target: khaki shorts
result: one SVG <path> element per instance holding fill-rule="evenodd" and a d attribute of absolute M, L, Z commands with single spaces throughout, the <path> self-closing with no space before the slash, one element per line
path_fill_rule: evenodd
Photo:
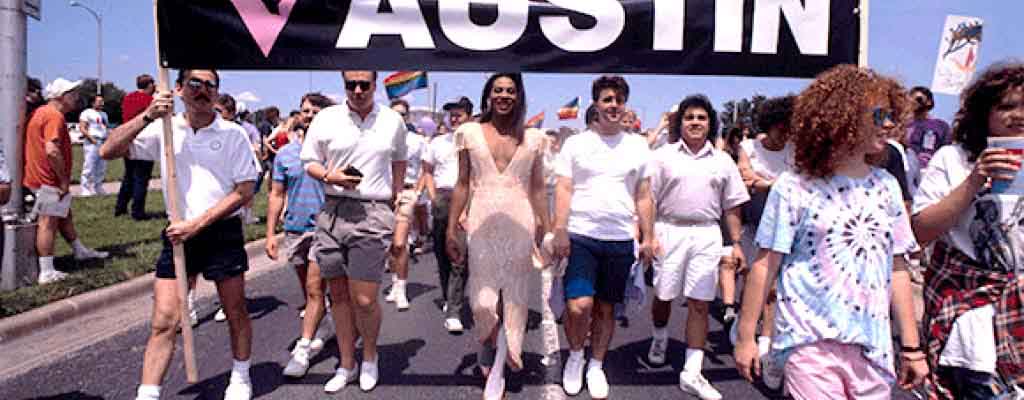
<path fill-rule="evenodd" d="M 315 235 L 315 231 L 307 232 L 285 232 L 284 241 L 284 252 L 288 266 L 299 267 L 303 267 L 307 266 L 309 261 L 315 261 L 313 249 Z"/>
<path fill-rule="evenodd" d="M 399 195 L 397 199 L 398 206 L 395 215 L 397 222 L 406 222 L 412 220 L 415 207 L 418 203 L 419 198 L 422 196 L 413 189 L 404 189 Z"/>
<path fill-rule="evenodd" d="M 341 197 L 328 197 L 316 219 L 317 228 L 312 252 L 321 270 L 321 276 L 325 279 L 345 277 L 353 280 L 379 283 L 382 278 L 395 224 L 395 213 L 391 210 L 386 201 L 363 201 Z"/>

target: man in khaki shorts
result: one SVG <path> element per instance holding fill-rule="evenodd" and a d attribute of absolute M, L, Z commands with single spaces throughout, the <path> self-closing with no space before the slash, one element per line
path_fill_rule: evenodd
<path fill-rule="evenodd" d="M 378 378 L 377 340 L 381 324 L 381 311 L 377 297 L 395 225 L 395 216 L 392 208 L 403 185 L 407 159 L 406 126 L 400 115 L 392 109 L 373 103 L 377 75 L 375 71 L 344 71 L 342 75 L 348 100 L 342 104 L 324 109 L 313 121 L 307 132 L 300 155 L 309 176 L 324 182 L 325 204 L 316 218 L 315 255 L 323 278 L 327 280 L 332 294 L 332 312 L 337 334 L 341 364 L 335 375 L 325 386 L 325 392 L 334 393 L 355 380 L 355 339 L 357 335 L 363 340 L 363 356 L 358 377 L 362 391 L 370 391 L 376 386 Z"/>

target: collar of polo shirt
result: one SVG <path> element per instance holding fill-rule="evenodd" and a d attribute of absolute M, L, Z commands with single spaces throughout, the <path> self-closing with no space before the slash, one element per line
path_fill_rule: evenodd
<path fill-rule="evenodd" d="M 678 151 L 686 153 L 692 157 L 697 158 L 707 156 L 713 153 L 714 148 L 711 144 L 711 142 L 706 140 L 703 146 L 697 153 L 693 153 L 684 141 L 680 140 L 679 148 Z"/>
<path fill-rule="evenodd" d="M 350 108 L 347 100 L 343 103 L 346 110 L 353 119 L 354 120 L 369 120 L 371 116 L 378 114 L 381 108 L 376 102 L 374 102 L 370 111 L 367 115 L 367 118 L 356 118 L 360 116 L 356 111 Z"/>

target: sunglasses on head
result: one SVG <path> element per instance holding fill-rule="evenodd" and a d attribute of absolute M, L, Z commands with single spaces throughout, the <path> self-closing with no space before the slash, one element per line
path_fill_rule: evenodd
<path fill-rule="evenodd" d="M 357 81 L 345 81 L 345 86 L 346 90 L 350 91 L 354 91 L 357 87 L 364 91 L 368 91 L 372 85 L 372 81 L 359 80 Z"/>
<path fill-rule="evenodd" d="M 872 112 L 873 122 L 877 127 L 884 127 L 885 122 L 888 121 L 895 122 L 893 110 L 886 109 L 879 107 L 875 107 Z"/>
<path fill-rule="evenodd" d="M 204 87 L 210 90 L 217 89 L 218 85 L 216 82 L 212 81 L 204 80 L 197 78 L 191 78 L 186 81 L 186 86 L 193 90 L 199 90 Z"/>

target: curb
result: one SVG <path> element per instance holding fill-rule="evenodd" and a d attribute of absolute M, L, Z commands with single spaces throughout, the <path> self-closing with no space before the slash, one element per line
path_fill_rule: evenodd
<path fill-rule="evenodd" d="M 155 277 L 154 273 L 150 272 L 127 281 L 67 298 L 23 313 L 0 320 L 0 343 L 6 343 L 35 331 L 53 326 L 101 308 L 125 302 L 131 301 L 144 294 L 150 293 Z M 265 239 L 259 239 L 245 245 L 246 254 L 251 259 L 262 254 Z"/>

